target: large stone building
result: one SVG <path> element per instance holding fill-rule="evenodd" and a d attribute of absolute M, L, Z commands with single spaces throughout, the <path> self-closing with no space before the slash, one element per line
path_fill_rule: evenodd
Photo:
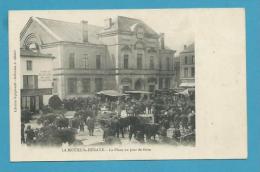
<path fill-rule="evenodd" d="M 184 47 L 183 51 L 181 51 L 179 55 L 180 65 L 180 87 L 195 87 L 195 58 L 194 43 L 193 43 L 189 45 L 184 45 Z"/>
<path fill-rule="evenodd" d="M 159 34 L 141 20 L 119 16 L 119 17 L 106 19 L 103 27 L 91 25 L 86 21 L 79 23 L 74 23 L 47 19 L 35 17 L 31 17 L 25 26 L 20 35 L 21 48 L 28 48 L 33 44 L 42 53 L 52 54 L 55 58 L 53 60 L 53 94 L 56 94 L 63 99 L 64 98 L 79 96 L 87 96 L 102 90 L 110 90 L 110 89 L 122 91 L 129 90 L 141 90 L 152 91 L 156 89 L 171 88 L 173 84 L 174 71 L 173 66 L 173 60 L 175 51 L 168 48 L 164 45 L 164 34 Z"/>

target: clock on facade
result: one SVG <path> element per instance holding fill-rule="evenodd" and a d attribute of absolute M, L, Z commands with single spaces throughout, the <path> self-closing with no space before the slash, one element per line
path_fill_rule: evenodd
<path fill-rule="evenodd" d="M 143 39 L 144 35 L 144 29 L 142 27 L 138 27 L 136 31 L 136 35 L 138 39 Z"/>

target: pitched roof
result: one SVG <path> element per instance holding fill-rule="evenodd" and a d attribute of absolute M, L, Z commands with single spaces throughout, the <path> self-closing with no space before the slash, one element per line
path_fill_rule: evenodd
<path fill-rule="evenodd" d="M 36 17 L 40 22 L 44 24 L 47 28 L 61 39 L 60 41 L 77 42 L 83 42 L 82 37 L 82 28 L 81 23 L 77 23 L 61 21 L 57 20 L 48 19 Z M 98 38 L 97 33 L 99 33 L 102 29 L 102 27 L 97 26 L 88 24 L 88 42 L 95 44 L 102 44 L 102 43 Z"/>
<path fill-rule="evenodd" d="M 146 31 L 146 33 L 153 35 L 160 35 L 153 30 L 153 29 L 142 21 L 138 19 L 132 18 L 122 16 L 118 16 L 112 19 L 112 26 L 108 29 L 103 29 L 102 32 L 113 31 L 119 31 L 128 32 L 132 32 L 135 27 L 139 24 L 141 24 L 144 28 Z"/>

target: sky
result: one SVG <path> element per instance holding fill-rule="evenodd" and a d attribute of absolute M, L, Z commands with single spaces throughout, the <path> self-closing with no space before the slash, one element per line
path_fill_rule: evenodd
<path fill-rule="evenodd" d="M 124 16 L 139 19 L 143 21 L 152 28 L 158 33 L 165 33 L 165 45 L 168 47 L 177 51 L 176 54 L 183 50 L 184 44 L 188 45 L 194 41 L 194 37 L 192 23 L 192 15 L 191 10 L 181 9 L 167 9 L 161 10 L 155 9 L 153 10 L 76 10 L 70 11 L 72 10 L 46 11 L 17 11 L 14 13 L 18 13 L 19 21 L 17 30 L 21 31 L 31 16 L 65 21 L 72 22 L 78 22 L 78 23 L 82 20 L 86 20 L 89 24 L 101 26 L 104 26 L 104 19 L 112 17 L 120 16 Z"/>

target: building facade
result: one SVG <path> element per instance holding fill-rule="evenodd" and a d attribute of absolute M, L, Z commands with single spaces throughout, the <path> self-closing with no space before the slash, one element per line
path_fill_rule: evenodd
<path fill-rule="evenodd" d="M 164 45 L 164 34 L 158 34 L 141 20 L 119 16 L 118 17 L 106 19 L 103 27 L 91 25 L 86 21 L 79 23 L 75 23 L 32 17 L 31 17 L 20 34 L 21 47 L 26 48 L 33 44 L 39 47 L 39 52 L 50 54 L 55 57 L 53 60 L 53 94 L 57 94 L 61 99 L 80 96 L 88 96 L 102 90 L 116 90 L 120 91 L 131 90 L 139 90 L 152 91 L 156 89 L 171 88 L 173 84 L 174 71 L 173 66 L 173 60 L 175 51 L 168 48 Z"/>
<path fill-rule="evenodd" d="M 188 46 L 184 45 L 184 48 L 182 52 L 181 51 L 179 57 L 180 59 L 180 82 L 181 82 L 179 86 L 182 87 L 195 87 L 195 56 L 194 43 L 193 43 L 189 45 Z"/>
<path fill-rule="evenodd" d="M 43 105 L 48 104 L 49 99 L 52 94 L 53 81 L 52 74 L 53 56 L 48 54 L 44 54 L 40 53 L 37 49 L 33 48 L 34 49 L 20 49 L 20 57 L 21 55 L 20 65 L 21 91 L 21 106 L 22 110 L 24 109 L 28 109 L 33 112 L 37 111 L 42 108 Z"/>
<path fill-rule="evenodd" d="M 174 88 L 178 88 L 181 83 L 180 76 L 180 56 L 178 55 L 179 56 L 175 56 L 174 59 Z"/>

